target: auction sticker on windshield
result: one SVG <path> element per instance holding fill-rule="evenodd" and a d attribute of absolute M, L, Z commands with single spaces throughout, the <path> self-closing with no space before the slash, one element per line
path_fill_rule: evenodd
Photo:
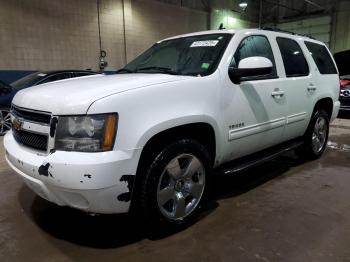
<path fill-rule="evenodd" d="M 190 47 L 213 47 L 217 45 L 219 41 L 220 40 L 209 40 L 205 41 L 196 41 L 192 43 Z"/>

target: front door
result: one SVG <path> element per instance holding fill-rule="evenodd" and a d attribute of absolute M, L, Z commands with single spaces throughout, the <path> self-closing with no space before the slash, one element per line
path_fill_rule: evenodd
<path fill-rule="evenodd" d="M 241 60 L 248 57 L 259 56 L 269 58 L 274 65 L 272 75 L 261 77 L 253 77 L 244 79 L 239 85 L 232 83 L 229 78 L 227 72 L 222 72 L 223 86 L 222 103 L 223 107 L 226 137 L 228 141 L 226 144 L 227 161 L 241 157 L 277 144 L 283 141 L 283 133 L 286 122 L 286 99 L 284 95 L 283 84 L 282 80 L 277 77 L 276 65 L 273 52 L 268 38 L 264 35 L 252 35 L 248 36 L 242 36 L 238 42 L 240 42 L 234 53 L 231 65 L 236 68 Z"/>

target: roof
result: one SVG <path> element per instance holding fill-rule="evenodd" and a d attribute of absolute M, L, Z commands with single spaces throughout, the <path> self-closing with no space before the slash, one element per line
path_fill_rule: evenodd
<path fill-rule="evenodd" d="M 252 28 L 250 29 L 231 29 L 213 30 L 203 31 L 186 34 L 176 36 L 167 38 L 162 40 L 157 43 L 159 43 L 163 41 L 180 38 L 194 36 L 198 35 L 215 34 L 234 34 L 239 32 L 242 33 L 247 33 L 245 34 L 264 32 L 264 33 L 273 34 L 281 36 L 285 36 L 301 40 L 305 40 L 318 43 L 323 43 L 317 40 L 316 41 L 313 37 L 306 35 L 300 35 L 293 32 L 285 31 L 278 29 L 268 28 L 264 29 Z"/>
<path fill-rule="evenodd" d="M 202 31 L 191 33 L 179 35 L 167 38 L 160 41 L 159 42 L 165 41 L 168 40 L 180 38 L 194 36 L 198 35 L 215 34 L 222 34 L 224 33 L 233 34 L 238 31 L 242 31 L 240 30 L 225 29 L 221 30 L 214 30 Z"/>

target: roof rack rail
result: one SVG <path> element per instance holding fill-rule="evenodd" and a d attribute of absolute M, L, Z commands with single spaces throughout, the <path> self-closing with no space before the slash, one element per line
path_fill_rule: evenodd
<path fill-rule="evenodd" d="M 264 27 L 263 26 L 262 30 L 271 31 L 285 33 L 293 35 L 301 36 L 316 40 L 316 38 L 310 35 L 306 34 L 299 34 L 291 31 L 283 30 L 278 28 Z"/>

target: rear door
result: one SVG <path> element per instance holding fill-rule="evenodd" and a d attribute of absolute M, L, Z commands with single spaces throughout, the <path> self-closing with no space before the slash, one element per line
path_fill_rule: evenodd
<path fill-rule="evenodd" d="M 317 92 L 318 96 L 315 98 L 331 97 L 333 100 L 333 102 L 337 101 L 339 97 L 339 85 L 340 87 L 338 72 L 336 66 L 328 49 L 325 45 L 319 43 L 308 41 L 304 41 L 305 44 L 309 52 L 312 59 L 311 60 L 315 67 L 316 74 L 318 75 L 317 80 Z M 347 105 L 350 110 L 350 88 L 345 89 L 341 92 L 340 97 L 341 106 L 346 106 Z M 345 93 L 343 92 L 347 89 L 348 92 Z M 348 97 L 345 97 L 346 93 L 348 94 Z M 322 95 L 324 97 L 318 97 Z"/>
<path fill-rule="evenodd" d="M 283 74 L 283 89 L 285 93 L 286 101 L 286 108 L 287 112 L 286 117 L 286 126 L 284 134 L 284 140 L 289 140 L 303 135 L 306 129 L 313 110 L 314 103 L 312 103 L 313 97 L 316 93 L 317 88 L 317 84 L 314 70 L 305 57 L 307 53 L 305 46 L 303 46 L 303 42 L 294 40 L 294 39 L 283 36 L 284 37 L 276 37 L 277 50 L 279 50 L 279 54 L 283 63 L 284 70 Z"/>

